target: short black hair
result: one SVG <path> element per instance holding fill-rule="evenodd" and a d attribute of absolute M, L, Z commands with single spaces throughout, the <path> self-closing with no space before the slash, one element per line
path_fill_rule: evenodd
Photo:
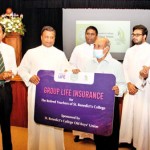
<path fill-rule="evenodd" d="M 92 26 L 90 26 L 86 28 L 85 33 L 90 29 L 94 30 L 96 33 L 96 37 L 98 35 L 98 31 L 96 27 Z"/>
<path fill-rule="evenodd" d="M 0 23 L 0 27 L 2 28 L 2 32 L 5 33 L 5 29 L 4 25 Z"/>
<path fill-rule="evenodd" d="M 56 37 L 56 31 L 53 27 L 49 26 L 44 26 L 41 31 L 41 36 L 45 30 L 48 31 L 54 32 Z"/>
<path fill-rule="evenodd" d="M 138 29 L 142 30 L 142 34 L 145 35 L 146 35 L 146 38 L 148 36 L 148 32 L 147 28 L 143 25 L 137 25 L 133 27 L 133 33 L 134 31 L 134 30 Z"/>

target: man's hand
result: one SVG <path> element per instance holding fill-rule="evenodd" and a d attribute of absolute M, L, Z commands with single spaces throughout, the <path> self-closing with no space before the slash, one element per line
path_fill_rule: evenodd
<path fill-rule="evenodd" d="M 132 84 L 130 81 L 127 85 L 129 93 L 129 94 L 133 95 L 137 93 L 138 92 L 138 88 L 133 84 Z"/>
<path fill-rule="evenodd" d="M 30 79 L 29 81 L 34 84 L 37 85 L 39 83 L 40 79 L 37 75 L 33 75 Z"/>
<path fill-rule="evenodd" d="M 2 79 L 5 80 L 11 80 L 14 76 L 13 72 L 11 71 L 13 70 L 8 70 L 10 71 L 4 71 L 2 74 Z"/>
<path fill-rule="evenodd" d="M 118 95 L 119 93 L 119 89 L 117 85 L 115 85 L 115 87 L 114 85 L 112 89 L 115 93 L 115 95 Z"/>
<path fill-rule="evenodd" d="M 146 66 L 143 66 L 143 68 L 140 72 L 140 74 L 139 72 L 140 76 L 144 78 L 145 80 L 148 76 L 148 75 L 150 67 Z"/>
<path fill-rule="evenodd" d="M 77 74 L 81 71 L 78 69 L 72 69 L 72 72 L 75 74 Z"/>

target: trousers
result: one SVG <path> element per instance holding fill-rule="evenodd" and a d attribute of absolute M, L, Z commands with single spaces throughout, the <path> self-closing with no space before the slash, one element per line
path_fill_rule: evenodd
<path fill-rule="evenodd" d="M 96 150 L 118 150 L 119 142 L 119 129 L 120 125 L 119 114 L 119 99 L 117 96 L 115 99 L 114 115 L 113 126 L 113 130 L 111 135 L 109 136 L 94 135 L 94 139 L 96 146 Z"/>
<path fill-rule="evenodd" d="M 0 86 L 0 123 L 2 136 L 2 140 L 3 150 L 12 150 L 11 134 L 10 127 L 10 117 L 12 109 L 12 91 L 10 83 L 5 83 L 5 84 Z"/>

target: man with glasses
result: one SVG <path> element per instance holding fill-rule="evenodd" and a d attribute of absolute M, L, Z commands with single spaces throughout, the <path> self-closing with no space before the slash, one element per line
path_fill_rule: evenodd
<path fill-rule="evenodd" d="M 150 112 L 148 112 L 149 110 L 150 97 L 149 97 L 145 94 L 150 92 L 147 84 L 148 68 L 148 64 L 150 57 L 150 45 L 146 41 L 148 35 L 148 31 L 146 27 L 142 25 L 137 25 L 133 27 L 132 40 L 134 46 L 128 49 L 125 55 L 124 61 L 123 64 L 126 81 L 128 89 L 128 90 L 124 97 L 121 123 L 120 132 L 120 143 L 126 143 L 130 144 L 133 143 L 133 148 L 137 150 L 150 150 L 149 138 L 150 136 L 150 129 L 148 125 Z"/>

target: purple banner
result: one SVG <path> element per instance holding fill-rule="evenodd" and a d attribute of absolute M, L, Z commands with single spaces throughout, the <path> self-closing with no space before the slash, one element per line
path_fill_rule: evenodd
<path fill-rule="evenodd" d="M 80 83 L 58 82 L 53 78 L 62 78 L 64 79 L 69 78 L 73 82 L 79 77 L 78 75 L 70 74 L 65 73 L 56 75 L 53 71 L 39 70 L 38 75 L 40 78 L 40 82 L 36 87 L 35 110 L 35 117 L 34 115 L 35 122 L 42 124 L 59 127 L 64 128 L 70 130 L 77 130 L 91 133 L 101 135 L 108 136 L 112 133 L 114 110 L 114 102 L 115 98 L 114 95 L 114 91 L 112 91 L 112 88 L 115 84 L 115 79 L 114 75 L 108 74 L 101 74 L 97 73 L 93 74 L 93 83 L 88 84 Z M 88 76 L 84 76 L 88 81 Z"/>

